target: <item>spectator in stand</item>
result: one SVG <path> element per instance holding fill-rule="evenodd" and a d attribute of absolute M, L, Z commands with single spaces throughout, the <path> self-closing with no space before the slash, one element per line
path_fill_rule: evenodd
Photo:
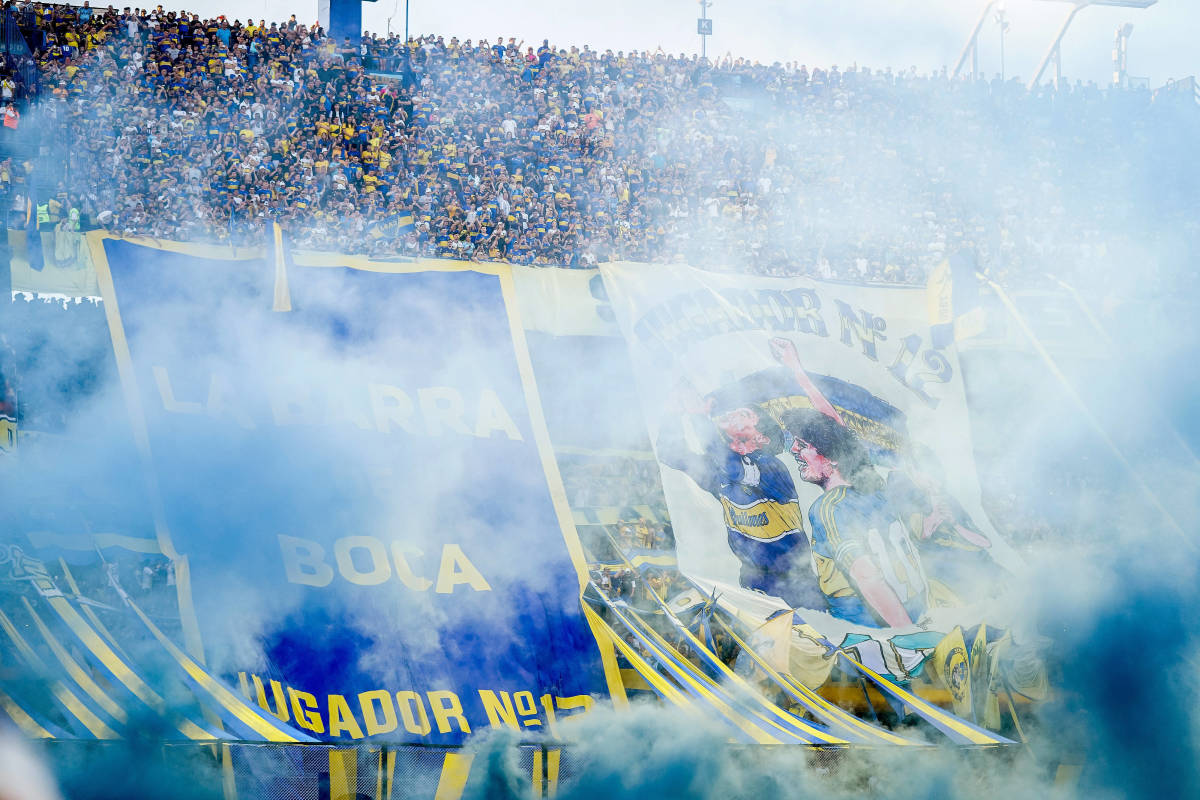
<path fill-rule="evenodd" d="M 545 39 L 536 49 L 516 40 L 365 35 L 359 50 L 330 40 L 319 26 L 202 18 L 191 13 L 28 4 L 21 17 L 44 36 L 34 55 L 44 91 L 35 134 L 81 199 L 83 219 L 105 218 L 115 233 L 244 245 L 262 243 L 271 220 L 280 219 L 303 248 L 585 267 L 610 259 L 690 263 L 707 268 L 867 282 L 920 284 L 952 248 L 971 247 L 990 276 L 1008 282 L 1040 282 L 1048 270 L 1068 280 L 1123 262 L 1146 231 L 1172 237 L 1186 255 L 1198 223 L 1140 181 L 1162 170 L 1176 128 L 1149 93 L 1078 85 L 1027 92 L 1015 82 L 968 82 L 901 71 L 758 63 L 728 55 L 714 63 L 693 56 L 556 47 Z M 411 214 L 416 224 L 406 232 L 389 233 L 389 221 Z"/>

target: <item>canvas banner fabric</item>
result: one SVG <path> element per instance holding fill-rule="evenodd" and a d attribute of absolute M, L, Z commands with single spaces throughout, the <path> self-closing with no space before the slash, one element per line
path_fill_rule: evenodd
<path fill-rule="evenodd" d="M 373 737 L 452 745 L 486 726 L 541 730 L 585 709 L 618 684 L 611 656 L 602 653 L 579 604 L 586 568 L 547 435 L 508 266 L 448 262 L 378 263 L 347 256 L 308 267 L 290 263 L 282 290 L 276 265 L 97 237 L 92 244 L 134 437 L 142 451 L 158 546 L 177 576 L 181 647 L 309 737 L 346 741 Z"/>
<path fill-rule="evenodd" d="M 925 294 L 921 289 L 859 286 L 802 279 L 759 278 L 702 271 L 683 265 L 616 263 L 600 267 L 611 308 L 628 344 L 675 534 L 679 567 L 705 584 L 775 597 L 837 644 L 866 634 L 879 642 L 894 634 L 928 629 L 948 631 L 1019 568 L 1019 560 L 995 532 L 980 507 L 963 386 L 955 350 L 932 346 Z M 886 671 L 903 677 L 905 658 L 891 654 Z M 908 664 L 920 663 L 926 653 L 912 652 Z"/>

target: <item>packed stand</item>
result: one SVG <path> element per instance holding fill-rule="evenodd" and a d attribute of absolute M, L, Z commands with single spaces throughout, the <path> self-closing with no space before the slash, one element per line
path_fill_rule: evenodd
<path fill-rule="evenodd" d="M 1048 271 L 1069 278 L 1140 257 L 1140 236 L 1168 232 L 1172 241 L 1195 241 L 1197 221 L 1151 184 L 1162 168 L 1164 131 L 1175 130 L 1146 92 L 1102 90 L 1090 85 L 1027 92 L 1016 82 L 964 82 L 937 75 L 755 63 L 729 57 L 713 65 L 694 57 L 590 50 L 496 39 L 365 37 L 360 48 L 330 40 L 318 26 L 198 18 L 190 14 L 18 4 L 44 34 L 37 55 L 43 86 L 44 140 L 60 143 L 62 191 L 73 191 L 84 221 L 124 234 L 238 245 L 260 245 L 273 218 L 284 223 L 297 247 L 391 256 L 426 256 L 579 266 L 615 259 L 692 264 L 775 275 L 800 274 L 867 282 L 921 283 L 951 249 L 977 251 L 981 267 L 1003 281 L 1040 281 Z"/>

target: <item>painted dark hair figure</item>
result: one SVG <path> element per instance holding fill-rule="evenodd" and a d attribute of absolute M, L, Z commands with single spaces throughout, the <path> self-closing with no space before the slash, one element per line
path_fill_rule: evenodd
<path fill-rule="evenodd" d="M 835 616 L 864 625 L 902 627 L 915 623 L 927 608 L 928 586 L 918 553 L 882 489 L 882 482 L 872 467 L 868 455 L 852 431 L 825 414 L 808 408 L 784 412 L 781 423 L 793 440 L 791 450 L 799 468 L 802 479 L 821 488 L 824 492 L 811 506 L 808 513 L 812 534 L 812 548 L 820 587 Z"/>

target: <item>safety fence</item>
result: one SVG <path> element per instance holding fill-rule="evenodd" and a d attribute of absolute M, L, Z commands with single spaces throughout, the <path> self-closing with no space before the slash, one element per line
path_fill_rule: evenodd
<path fill-rule="evenodd" d="M 155 787 L 186 784 L 188 797 L 222 797 L 226 800 L 393 800 L 400 798 L 431 798 L 453 800 L 468 791 L 474 796 L 513 795 L 535 798 L 554 797 L 587 780 L 587 759 L 580 748 L 548 743 L 520 743 L 495 747 L 460 748 L 418 745 L 364 745 L 353 747 L 318 744 L 284 744 L 249 742 L 224 742 L 209 744 L 186 742 L 56 740 L 42 743 L 42 751 L 69 797 L 74 786 L 102 781 L 135 797 Z M 846 748 L 806 747 L 790 749 L 790 755 L 816 775 L 833 775 L 851 754 Z M 729 746 L 750 768 L 777 748 Z M 987 759 L 1001 758 L 1001 749 L 983 748 L 977 756 Z M 855 748 L 854 757 L 869 757 L 865 748 Z"/>

